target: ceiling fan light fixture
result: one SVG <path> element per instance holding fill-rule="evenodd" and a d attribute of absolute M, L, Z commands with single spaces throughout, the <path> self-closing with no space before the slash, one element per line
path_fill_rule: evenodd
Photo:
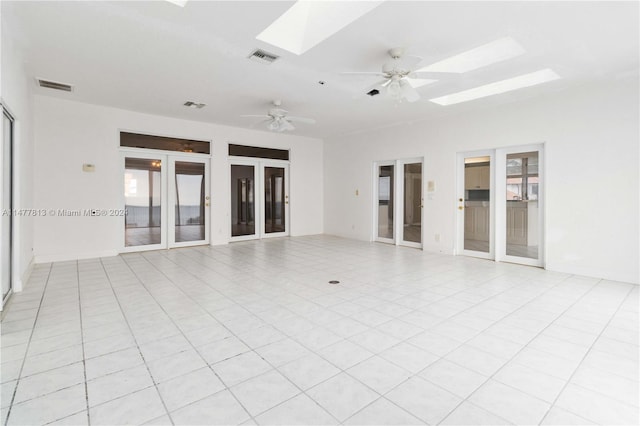
<path fill-rule="evenodd" d="M 392 80 L 387 86 L 387 91 L 388 95 L 394 98 L 400 98 L 402 94 L 402 88 L 400 82 L 400 80 Z"/>
<path fill-rule="evenodd" d="M 269 122 L 267 127 L 268 127 L 269 130 L 274 131 L 279 131 L 280 129 L 280 123 L 278 119 L 274 118 L 273 121 Z"/>

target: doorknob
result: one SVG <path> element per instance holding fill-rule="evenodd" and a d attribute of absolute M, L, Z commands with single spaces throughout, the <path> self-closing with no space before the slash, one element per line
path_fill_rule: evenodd
<path fill-rule="evenodd" d="M 465 208 L 463 206 L 459 206 L 458 208 L 459 210 L 463 210 Z"/>
<path fill-rule="evenodd" d="M 208 200 L 211 198 L 208 196 L 206 196 L 205 199 Z"/>
<path fill-rule="evenodd" d="M 205 203 L 205 206 L 210 206 L 210 203 Z"/>

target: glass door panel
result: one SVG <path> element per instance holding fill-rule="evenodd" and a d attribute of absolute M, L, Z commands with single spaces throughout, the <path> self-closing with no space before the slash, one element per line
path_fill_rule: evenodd
<path fill-rule="evenodd" d="M 278 167 L 264 166 L 264 230 L 265 234 L 280 233 L 286 232 L 286 209 L 288 202 L 288 195 L 286 194 L 285 179 L 285 167 Z"/>
<path fill-rule="evenodd" d="M 403 219 L 403 241 L 406 242 L 421 244 L 422 229 L 421 225 L 422 215 L 422 163 L 411 163 L 409 164 L 404 164 L 404 180 L 403 184 L 404 188 Z"/>
<path fill-rule="evenodd" d="M 206 192 L 206 182 L 205 163 L 201 162 L 179 161 L 174 161 L 175 196 L 174 201 L 174 243 L 202 241 L 206 240 L 206 206 L 208 200 L 208 196 Z"/>
<path fill-rule="evenodd" d="M 125 157 L 124 185 L 125 207 L 127 213 L 125 217 L 125 247 L 155 245 L 162 245 L 162 194 L 163 190 L 162 179 L 162 160 L 158 158 L 145 158 Z"/>
<path fill-rule="evenodd" d="M 506 255 L 534 259 L 538 259 L 538 228 L 539 209 L 538 207 L 539 181 L 538 164 L 539 156 L 537 152 L 530 152 L 511 153 L 506 155 L 506 204 L 505 208 L 506 214 L 505 226 L 506 244 Z"/>
<path fill-rule="evenodd" d="M 252 165 L 231 164 L 231 233 L 232 237 L 253 236 L 257 235 L 256 230 L 255 177 L 256 166 Z"/>
<path fill-rule="evenodd" d="M 492 196 L 491 189 L 491 156 L 466 156 L 462 155 L 461 160 L 462 175 L 460 181 L 462 185 L 459 189 L 458 209 L 463 223 L 461 227 L 462 233 L 462 246 L 466 254 L 476 255 L 480 257 L 487 257 L 492 255 L 491 214 L 492 216 L 491 205 Z"/>
<path fill-rule="evenodd" d="M 394 184 L 394 165 L 378 165 L 377 188 L 378 196 L 377 215 L 377 239 L 394 240 Z"/>
<path fill-rule="evenodd" d="M 12 192 L 12 158 L 13 136 L 13 120 L 5 113 L 3 113 L 2 152 L 2 207 L 0 235 L 1 240 L 0 244 L 1 266 L 2 294 L 2 305 L 10 294 L 12 287 L 12 219 L 13 215 Z"/>

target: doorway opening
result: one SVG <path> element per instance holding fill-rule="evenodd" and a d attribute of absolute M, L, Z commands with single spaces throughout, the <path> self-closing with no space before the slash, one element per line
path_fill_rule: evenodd
<path fill-rule="evenodd" d="M 543 172 L 543 144 L 468 152 L 458 154 L 458 172 L 457 207 L 458 223 L 457 254 L 536 266 L 544 266 L 543 251 Z"/>
<path fill-rule="evenodd" d="M 0 238 L 0 251 L 1 265 L 0 272 L 2 284 L 2 307 L 11 296 L 13 289 L 13 213 L 13 159 L 14 137 L 14 118 L 3 106 L 2 129 L 2 145 L 0 153 L 2 164 L 2 173 L 0 176 L 2 188 Z"/>
<path fill-rule="evenodd" d="M 235 241 L 273 237 L 289 235 L 289 165 L 288 161 L 250 159 L 246 158 L 232 158 L 230 162 L 231 207 L 230 240 Z"/>
<path fill-rule="evenodd" d="M 404 160 L 382 161 L 374 163 L 374 192 L 375 196 L 374 205 L 374 241 L 422 248 L 423 200 L 423 162 L 422 158 Z"/>
<path fill-rule="evenodd" d="M 209 209 L 210 205 L 209 184 L 209 156 L 198 154 L 170 154 L 141 149 L 141 150 L 122 150 L 124 198 L 123 228 L 124 232 L 123 251 L 132 251 L 149 250 L 207 244 L 209 240 Z"/>

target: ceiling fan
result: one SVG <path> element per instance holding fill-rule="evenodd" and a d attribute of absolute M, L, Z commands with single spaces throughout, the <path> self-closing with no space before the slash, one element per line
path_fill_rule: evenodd
<path fill-rule="evenodd" d="M 266 115 L 241 115 L 241 117 L 249 117 L 262 118 L 264 119 L 252 125 L 253 126 L 265 123 L 268 130 L 280 132 L 295 130 L 294 122 L 310 124 L 316 124 L 314 119 L 288 115 L 288 111 L 279 107 L 281 106 L 281 100 L 275 100 L 272 102 L 273 107 L 269 109 Z"/>
<path fill-rule="evenodd" d="M 420 95 L 416 88 L 436 82 L 440 78 L 453 74 L 448 72 L 429 72 L 419 71 L 422 66 L 422 58 L 415 56 L 405 56 L 403 48 L 392 48 L 388 52 L 392 59 L 386 62 L 382 67 L 381 72 L 343 72 L 342 75 L 380 76 L 384 78 L 372 86 L 366 91 L 369 93 L 376 90 L 380 93 L 385 93 L 394 99 L 398 101 L 405 99 L 409 102 L 414 102 L 420 99 Z"/>

